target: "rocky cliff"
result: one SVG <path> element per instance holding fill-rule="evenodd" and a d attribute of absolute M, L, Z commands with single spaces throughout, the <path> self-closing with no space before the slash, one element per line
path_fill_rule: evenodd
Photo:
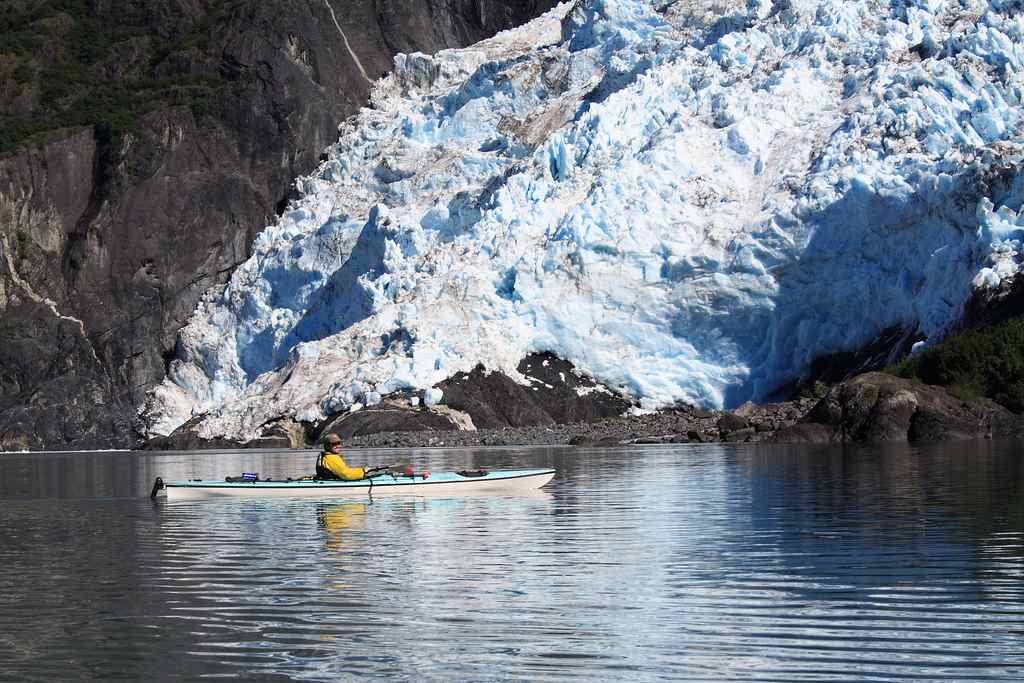
<path fill-rule="evenodd" d="M 130 421 L 148 389 L 162 379 L 178 332 L 205 291 L 223 282 L 235 266 L 247 258 L 252 239 L 287 203 L 293 178 L 312 169 L 322 149 L 335 139 L 339 123 L 366 103 L 371 81 L 391 69 L 394 54 L 466 45 L 531 18 L 555 4 L 545 0 L 325 0 L 259 2 L 254 0 L 128 0 L 36 2 L 13 2 L 0 45 L 0 241 L 0 449 L 129 447 L 135 443 Z"/>

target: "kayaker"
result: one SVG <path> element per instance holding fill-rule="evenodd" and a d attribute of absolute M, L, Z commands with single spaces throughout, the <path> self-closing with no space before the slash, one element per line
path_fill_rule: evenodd
<path fill-rule="evenodd" d="M 351 481 L 365 478 L 367 472 L 362 468 L 348 466 L 341 454 L 342 439 L 335 433 L 327 433 L 323 439 L 323 450 L 316 461 L 316 479 L 343 480 Z"/>

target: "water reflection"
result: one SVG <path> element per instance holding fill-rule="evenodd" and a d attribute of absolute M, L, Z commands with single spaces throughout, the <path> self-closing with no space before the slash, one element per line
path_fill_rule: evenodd
<path fill-rule="evenodd" d="M 345 549 L 346 536 L 352 537 L 347 532 L 353 529 L 360 529 L 364 527 L 367 504 L 362 502 L 349 502 L 331 505 L 317 505 L 317 518 L 319 526 L 325 533 L 325 546 L 329 551 L 340 552 Z"/>
<path fill-rule="evenodd" d="M 418 470 L 464 467 L 557 467 L 560 475 L 547 487 L 527 496 L 392 497 L 328 500 L 233 500 L 167 505 L 146 498 L 153 476 L 210 477 L 247 470 L 286 477 L 304 472 L 309 460 L 303 453 L 135 454 L 0 457 L 0 664 L 0 679 L 21 680 L 227 676 L 249 680 L 332 680 L 369 676 L 430 680 L 760 679 L 765 680 L 1020 679 L 1024 662 L 1024 525 L 1024 473 L 1017 443 L 986 443 L 916 448 L 858 449 L 706 446 L 611 449 L 488 449 L 403 453 Z M 387 463 L 396 453 L 368 451 L 359 460 Z"/>

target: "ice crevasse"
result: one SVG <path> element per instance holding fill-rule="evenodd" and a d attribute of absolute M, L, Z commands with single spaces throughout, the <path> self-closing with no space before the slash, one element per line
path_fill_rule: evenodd
<path fill-rule="evenodd" d="M 1019 271 L 1024 233 L 1021 102 L 1024 85 L 1024 6 L 1020 0 L 756 0 L 708 5 L 698 1 L 582 0 L 467 49 L 397 56 L 394 72 L 376 83 L 370 106 L 343 124 L 321 167 L 298 182 L 299 198 L 255 240 L 252 256 L 223 287 L 208 293 L 181 334 L 167 379 L 151 393 L 139 419 L 147 435 L 166 434 L 201 413 L 200 434 L 246 440 L 277 415 L 313 421 L 399 390 L 423 389 L 478 364 L 516 376 L 516 363 L 530 351 L 551 351 L 651 409 L 681 400 L 713 408 L 762 399 L 802 375 L 823 354 L 858 349 L 892 328 L 934 343 L 956 322 L 974 289 L 996 286 Z"/>

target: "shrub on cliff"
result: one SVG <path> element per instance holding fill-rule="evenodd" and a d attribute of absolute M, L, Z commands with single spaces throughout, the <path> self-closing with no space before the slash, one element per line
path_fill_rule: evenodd
<path fill-rule="evenodd" d="M 971 331 L 951 339 L 933 348 L 927 349 L 887 369 L 891 374 L 919 380 L 929 384 L 945 386 L 958 398 L 969 400 L 983 396 L 994 400 L 1014 412 L 1024 412 L 1024 319 L 1015 319 L 992 327 Z"/>
<path fill-rule="evenodd" d="M 101 7 L 83 0 L 54 0 L 16 6 L 0 17 L 0 92 L 9 102 L 39 75 L 37 88 L 30 92 L 19 112 L 0 106 L 0 154 L 9 152 L 41 133 L 72 126 L 95 126 L 97 135 L 115 138 L 134 129 L 141 114 L 166 106 L 188 106 L 197 117 L 210 112 L 223 83 L 215 71 L 190 72 L 188 63 L 179 70 L 158 68 L 169 55 L 207 49 L 212 27 L 226 16 L 227 8 L 209 0 L 187 9 L 168 9 L 184 29 L 163 35 L 153 30 L 153 16 L 116 13 L 116 7 Z"/>

